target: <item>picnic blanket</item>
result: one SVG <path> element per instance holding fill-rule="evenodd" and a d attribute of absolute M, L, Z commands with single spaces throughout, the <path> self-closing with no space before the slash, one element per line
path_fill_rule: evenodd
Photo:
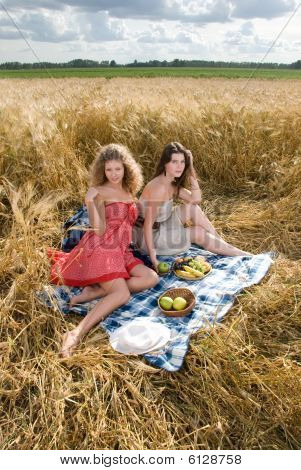
<path fill-rule="evenodd" d="M 234 303 L 235 296 L 246 288 L 258 283 L 265 275 L 273 262 L 274 253 L 269 252 L 251 256 L 238 256 L 232 257 L 213 254 L 193 245 L 183 256 L 191 256 L 200 255 L 205 256 L 213 268 L 210 274 L 200 281 L 188 281 L 179 279 L 172 274 L 160 278 L 160 282 L 153 288 L 132 295 L 128 303 L 112 312 L 99 326 L 103 328 L 110 334 L 125 323 L 137 318 L 150 318 L 155 322 L 164 323 L 171 331 L 171 339 L 161 350 L 150 353 L 144 354 L 145 359 L 151 364 L 169 371 L 178 371 L 182 365 L 189 346 L 189 340 L 191 335 L 201 329 L 209 329 L 220 322 Z M 167 317 L 158 308 L 157 299 L 163 292 L 173 287 L 184 287 L 188 287 L 193 291 L 196 297 L 196 305 L 190 314 L 183 318 Z M 69 310 L 68 305 L 70 297 L 80 292 L 82 288 L 56 287 L 48 285 L 44 287 L 43 291 L 38 292 L 37 296 L 45 305 L 59 309 L 63 314 L 74 313 L 85 315 L 97 301 L 78 305 Z M 170 256 L 158 256 L 159 261 L 166 261 L 170 263 L 175 259 Z M 141 257 L 149 264 L 147 257 Z"/>

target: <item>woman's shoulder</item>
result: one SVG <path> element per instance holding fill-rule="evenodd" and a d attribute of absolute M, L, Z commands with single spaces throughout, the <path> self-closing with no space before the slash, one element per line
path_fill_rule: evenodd
<path fill-rule="evenodd" d="M 141 197 L 145 199 L 152 198 L 154 198 L 154 196 L 159 197 L 161 198 L 165 196 L 166 190 L 166 189 L 159 180 L 156 177 L 147 183 L 142 192 Z"/>

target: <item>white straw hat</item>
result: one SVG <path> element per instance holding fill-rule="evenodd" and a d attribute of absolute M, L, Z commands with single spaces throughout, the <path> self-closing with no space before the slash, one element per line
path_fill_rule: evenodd
<path fill-rule="evenodd" d="M 138 319 L 128 322 L 114 331 L 109 338 L 112 348 L 119 352 L 126 354 L 133 354 L 137 355 L 160 349 L 170 340 L 171 333 L 170 329 L 161 323 L 155 322 L 148 318 Z"/>

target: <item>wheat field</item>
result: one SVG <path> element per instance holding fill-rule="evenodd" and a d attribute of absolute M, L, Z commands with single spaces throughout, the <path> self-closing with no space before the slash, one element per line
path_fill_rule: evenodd
<path fill-rule="evenodd" d="M 0 202 L 1 296 L 0 449 L 301 449 L 301 375 L 300 371 L 301 293 L 301 113 L 301 82 L 296 80 L 237 80 L 179 78 L 0 80 L 0 151 L 1 161 Z M 98 144 L 117 142 L 127 145 L 142 165 L 146 182 L 151 177 L 155 162 L 166 143 L 177 140 L 191 149 L 203 190 L 203 208 L 220 233 L 239 248 L 257 253 L 274 250 L 277 254 L 276 262 L 262 282 L 241 294 L 223 323 L 205 336 L 200 332 L 193 336 L 183 368 L 175 374 L 149 366 L 141 357 L 124 356 L 111 349 L 106 335 L 99 327 L 91 331 L 75 354 L 66 361 L 58 356 L 62 333 L 80 321 L 75 315 L 66 317 L 41 305 L 34 294 L 48 282 L 47 246 L 58 247 L 62 238 L 61 224 L 81 204 L 87 188 L 88 168 Z"/>

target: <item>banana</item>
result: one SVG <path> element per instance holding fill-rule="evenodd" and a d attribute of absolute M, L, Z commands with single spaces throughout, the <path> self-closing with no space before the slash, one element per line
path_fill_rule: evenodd
<path fill-rule="evenodd" d="M 205 258 L 203 256 L 199 255 L 198 255 L 193 258 L 197 261 L 203 263 L 201 262 L 205 262 Z"/>
<path fill-rule="evenodd" d="M 210 272 L 211 266 L 208 262 L 204 262 L 203 264 L 204 268 L 204 272 L 207 273 L 209 270 Z"/>
<path fill-rule="evenodd" d="M 176 270 L 175 272 L 178 276 L 183 277 L 189 279 L 194 279 L 195 277 L 194 275 L 188 272 L 180 270 Z"/>
<path fill-rule="evenodd" d="M 198 271 L 198 270 L 193 268 L 189 266 L 184 265 L 183 267 L 185 271 L 189 273 L 194 275 L 194 277 L 202 277 L 204 276 L 202 272 Z"/>

